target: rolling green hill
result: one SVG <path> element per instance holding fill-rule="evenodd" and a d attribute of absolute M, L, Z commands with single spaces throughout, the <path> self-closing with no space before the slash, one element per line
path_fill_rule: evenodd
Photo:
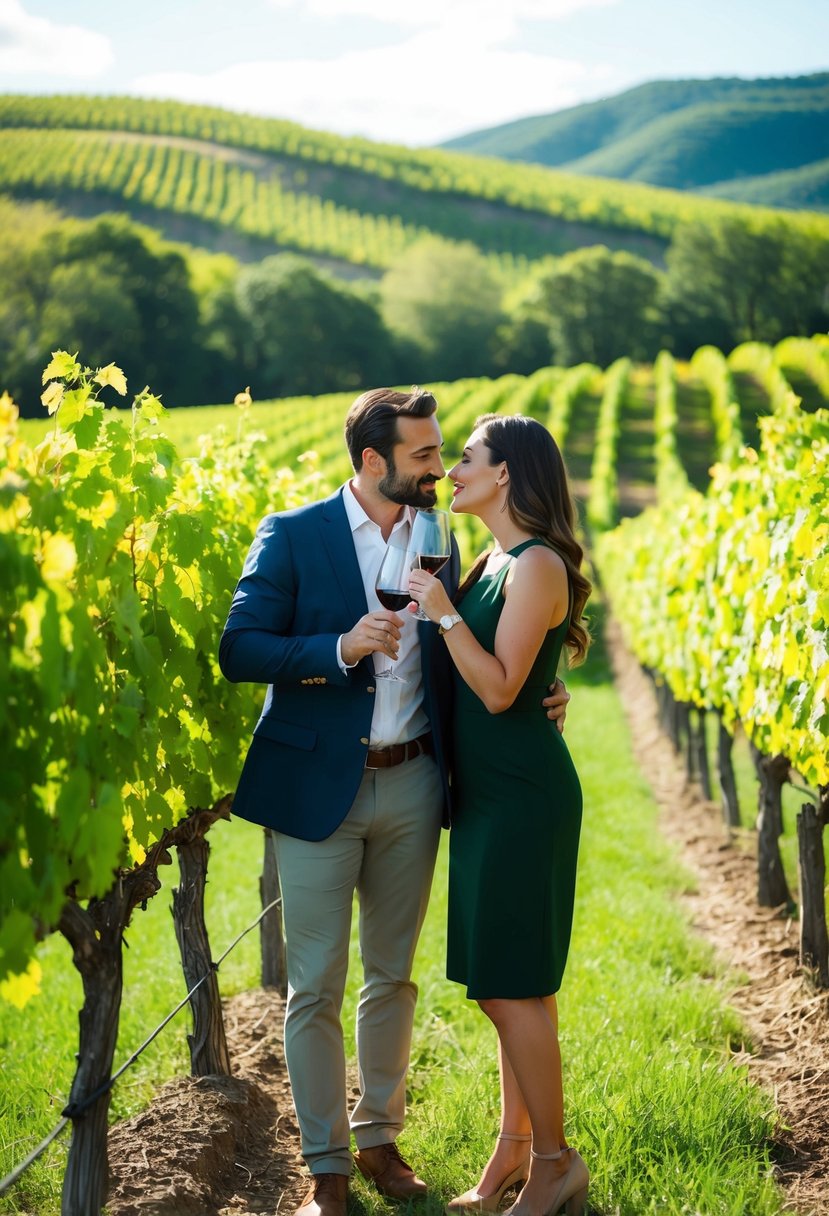
<path fill-rule="evenodd" d="M 801 195 L 799 178 L 776 182 L 772 191 L 764 190 L 764 178 L 824 161 L 829 155 L 829 72 L 809 76 L 758 80 L 725 79 L 653 82 L 600 101 L 474 133 L 449 141 L 447 148 L 558 167 L 570 172 L 644 182 L 675 189 L 703 191 L 716 184 L 716 194 L 726 196 L 731 182 L 740 200 L 792 207 L 829 207 L 829 193 L 812 182 L 807 199 Z"/>
<path fill-rule="evenodd" d="M 710 196 L 754 203 L 767 207 L 786 207 L 792 198 L 799 198 L 802 206 L 816 210 L 829 208 L 829 158 L 797 169 L 737 180 L 716 183 L 706 188 L 705 193 Z"/>
<path fill-rule="evenodd" d="M 285 248 L 325 261 L 340 273 L 378 273 L 425 232 L 475 243 L 507 276 L 539 258 L 594 244 L 634 251 L 659 264 L 678 225 L 749 213 L 738 204 L 644 186 L 437 150 L 415 150 L 312 131 L 284 121 L 235 114 L 212 107 L 128 98 L 6 96 L 0 96 L 0 190 L 21 199 L 48 199 L 71 213 L 87 215 L 117 208 L 155 226 L 170 237 L 256 259 Z M 791 214 L 785 221 L 818 235 L 829 230 L 823 217 Z M 752 209 L 753 221 L 763 223 L 763 213 Z"/>

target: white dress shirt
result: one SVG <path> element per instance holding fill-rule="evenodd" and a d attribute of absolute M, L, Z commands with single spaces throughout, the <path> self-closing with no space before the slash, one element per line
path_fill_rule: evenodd
<path fill-rule="evenodd" d="M 403 682 L 380 679 L 376 682 L 375 702 L 370 733 L 370 748 L 379 748 L 416 738 L 429 730 L 429 721 L 423 707 L 423 690 L 418 623 L 412 614 L 404 609 L 399 615 L 405 623 L 401 630 L 400 647 L 393 669 Z M 387 546 L 379 526 L 369 518 L 354 494 L 349 481 L 343 488 L 343 500 L 350 526 L 364 587 L 369 612 L 383 610 L 374 587 Z M 391 532 L 400 543 L 407 542 L 413 514 L 413 508 L 404 507 Z M 391 662 L 387 654 L 376 653 L 371 657 L 377 670 L 381 670 Z M 348 668 L 341 659 L 341 637 L 337 646 L 337 658 L 344 671 Z"/>

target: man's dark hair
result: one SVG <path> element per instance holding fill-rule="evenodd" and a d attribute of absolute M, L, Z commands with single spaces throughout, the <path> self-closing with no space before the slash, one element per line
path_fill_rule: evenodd
<path fill-rule="evenodd" d="M 359 473 L 362 467 L 362 453 L 367 448 L 375 449 L 387 462 L 392 461 L 392 449 L 400 439 L 397 423 L 399 417 L 425 418 L 434 414 L 437 408 L 436 399 L 431 393 L 415 385 L 409 393 L 383 388 L 369 390 L 356 399 L 350 408 L 345 423 L 345 440 L 354 471 Z"/>

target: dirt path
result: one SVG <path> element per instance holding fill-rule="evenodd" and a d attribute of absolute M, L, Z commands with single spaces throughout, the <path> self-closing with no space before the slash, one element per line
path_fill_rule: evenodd
<path fill-rule="evenodd" d="M 659 725 L 651 683 L 623 645 L 616 625 L 610 622 L 607 640 L 616 681 L 629 722 L 635 756 L 650 783 L 661 812 L 660 823 L 665 835 L 678 846 L 682 860 L 697 878 L 697 890 L 682 897 L 691 915 L 693 927 L 715 946 L 719 956 L 735 974 L 748 978 L 729 994 L 729 1001 L 743 1019 L 753 1042 L 735 1057 L 746 1064 L 754 1080 L 773 1094 L 780 1116 L 776 1173 L 779 1184 L 787 1190 L 790 1208 L 803 1216 L 828 1216 L 829 1207 L 829 993 L 816 991 L 799 967 L 798 925 L 789 918 L 758 906 L 756 898 L 756 865 L 750 833 L 738 842 L 729 841 L 718 804 L 705 801 L 694 787 L 689 789 L 682 766 Z"/>

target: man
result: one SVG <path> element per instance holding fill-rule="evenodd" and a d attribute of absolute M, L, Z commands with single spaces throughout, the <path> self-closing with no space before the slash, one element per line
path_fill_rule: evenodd
<path fill-rule="evenodd" d="M 428 900 L 441 826 L 448 821 L 448 729 L 451 710 L 451 672 L 435 626 L 381 608 L 373 586 L 388 540 L 406 543 L 413 508 L 434 506 L 437 482 L 444 474 L 435 397 L 416 387 L 410 394 L 377 388 L 358 397 L 347 414 L 345 436 L 355 476 L 327 500 L 264 518 L 251 547 L 220 644 L 220 667 L 228 679 L 269 685 L 234 801 L 234 813 L 275 830 L 287 951 L 289 991 L 285 1028 L 285 1052 L 305 1157 L 314 1181 L 296 1216 L 345 1216 L 351 1130 L 357 1143 L 356 1165 L 384 1196 L 403 1200 L 423 1196 L 427 1188 L 395 1148 L 405 1111 L 405 1086 L 416 994 L 410 968 Z M 341 1011 L 346 975 L 354 890 L 360 901 L 360 941 L 365 977 L 356 1020 L 360 1095 L 348 1121 Z M 450 561 L 439 576 L 452 594 L 458 585 L 459 557 L 454 540 Z M 569 695 L 560 687 L 544 702 L 549 716 L 563 720 Z M 401 683 L 375 679 L 374 654 L 381 664 L 394 659 Z"/>

